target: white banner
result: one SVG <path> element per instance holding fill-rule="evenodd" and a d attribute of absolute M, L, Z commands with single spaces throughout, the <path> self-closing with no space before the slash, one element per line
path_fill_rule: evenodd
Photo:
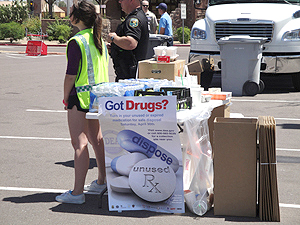
<path fill-rule="evenodd" d="M 107 182 L 108 186 L 109 208 L 110 211 L 138 210 L 146 210 L 159 212 L 176 213 L 184 213 L 185 209 L 184 205 L 183 184 L 182 154 L 176 119 L 176 96 L 148 96 L 146 97 L 124 97 L 98 98 L 99 104 L 99 117 L 105 145 Z"/>

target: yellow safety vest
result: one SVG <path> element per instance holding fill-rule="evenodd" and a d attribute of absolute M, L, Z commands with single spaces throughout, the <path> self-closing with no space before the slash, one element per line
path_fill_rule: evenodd
<path fill-rule="evenodd" d="M 105 44 L 102 39 L 102 47 L 103 51 L 101 56 L 99 50 L 95 47 L 93 36 L 93 32 L 92 28 L 88 28 L 79 32 L 73 37 L 69 41 L 69 42 L 74 39 L 76 41 L 80 48 L 82 56 L 81 58 L 75 83 L 76 92 L 80 102 L 80 106 L 84 109 L 89 109 L 91 91 L 92 87 L 100 83 L 109 81 L 108 72 L 108 52 Z"/>

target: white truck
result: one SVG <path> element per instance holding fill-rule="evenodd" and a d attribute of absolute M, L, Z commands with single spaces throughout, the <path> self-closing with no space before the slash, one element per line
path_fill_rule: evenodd
<path fill-rule="evenodd" d="M 262 58 L 261 69 L 261 73 L 271 74 L 292 75 L 292 79 L 294 87 L 297 91 L 300 91 L 300 0 L 209 0 L 205 18 L 200 20 L 196 21 L 192 28 L 191 33 L 189 61 L 201 60 L 199 62 L 213 62 L 211 66 L 204 66 L 205 72 L 213 73 L 221 70 L 220 48 L 217 41 L 222 37 L 234 35 L 248 35 L 252 37 L 262 37 L 267 38 L 267 42 L 264 44 Z M 194 4 L 196 8 L 200 5 L 201 0 L 194 0 Z"/>

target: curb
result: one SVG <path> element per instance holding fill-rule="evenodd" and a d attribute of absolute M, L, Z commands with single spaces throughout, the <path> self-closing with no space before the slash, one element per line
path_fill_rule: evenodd
<path fill-rule="evenodd" d="M 26 52 L 22 52 L 10 51 L 1 51 L 0 49 L 0 54 L 3 53 L 7 53 L 22 54 L 26 54 Z M 66 55 L 66 53 L 56 52 L 47 52 L 47 55 Z M 43 56 L 42 54 L 41 56 Z"/>
<path fill-rule="evenodd" d="M 0 43 L 0 46 L 22 46 L 26 47 L 27 45 L 27 44 L 11 43 Z M 67 47 L 67 44 L 46 44 L 47 46 L 54 47 Z M 67 53 L 55 52 L 47 52 L 47 55 L 64 55 Z M 190 47 L 190 44 L 175 44 L 172 46 L 181 47 Z M 16 52 L 19 54 L 26 54 L 26 52 Z M 5 51 L 0 51 L 0 53 L 7 52 Z"/>
<path fill-rule="evenodd" d="M 0 46 L 27 46 L 27 44 L 10 43 L 9 43 L 0 43 Z M 47 46 L 56 47 L 67 47 L 67 44 L 60 44 L 62 45 L 56 44 L 46 44 Z M 190 44 L 175 44 L 172 46 L 183 47 L 190 47 Z"/>
<path fill-rule="evenodd" d="M 173 46 L 182 47 L 190 47 L 190 44 L 173 44 Z"/>
<path fill-rule="evenodd" d="M 27 44 L 23 44 L 13 43 L 0 43 L 0 46 L 27 46 Z M 47 46 L 56 47 L 65 47 L 68 45 L 64 44 L 61 45 L 57 44 L 46 44 Z"/>

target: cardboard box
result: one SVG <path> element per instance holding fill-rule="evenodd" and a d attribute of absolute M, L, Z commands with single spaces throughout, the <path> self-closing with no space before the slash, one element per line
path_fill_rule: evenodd
<path fill-rule="evenodd" d="M 192 62 L 191 62 L 187 64 L 188 69 L 190 73 L 193 72 L 201 72 L 199 73 L 203 72 L 202 66 L 199 60 L 197 60 Z"/>
<path fill-rule="evenodd" d="M 188 70 L 190 75 L 197 76 L 197 81 L 200 86 L 201 84 L 201 74 L 203 71 L 202 65 L 201 64 L 199 60 L 198 60 L 191 62 L 187 64 L 186 64 L 188 68 Z"/>
<path fill-rule="evenodd" d="M 230 116 L 230 103 L 228 103 L 217 107 L 212 110 L 210 118 L 208 120 L 209 132 L 210 142 L 212 146 L 212 150 L 214 148 L 213 145 L 213 137 L 214 125 L 214 121 L 216 117 L 222 117 L 229 118 Z"/>
<path fill-rule="evenodd" d="M 138 77 L 141 78 L 145 78 L 164 79 L 171 80 L 175 81 L 175 76 L 180 76 L 180 74 L 184 75 L 185 60 L 177 60 L 173 62 L 167 63 L 158 63 L 157 61 L 149 60 L 142 60 L 144 61 L 139 61 L 139 65 L 138 67 L 139 73 Z"/>
<path fill-rule="evenodd" d="M 257 124 L 257 119 L 241 118 L 220 118 L 216 117 L 214 123 L 214 204 L 214 215 L 238 216 L 257 217 L 257 134 L 256 130 Z"/>

